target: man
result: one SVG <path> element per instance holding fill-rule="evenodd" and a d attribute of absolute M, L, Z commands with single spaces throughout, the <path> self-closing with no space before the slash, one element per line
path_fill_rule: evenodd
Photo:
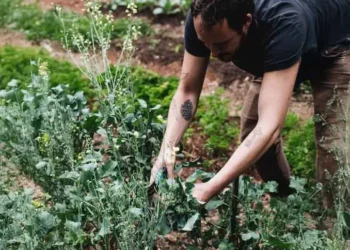
<path fill-rule="evenodd" d="M 336 86 L 339 99 L 345 101 L 350 80 L 350 0 L 193 0 L 187 19 L 185 29 L 185 52 L 180 83 L 170 105 L 167 128 L 161 150 L 152 170 L 151 183 L 153 181 L 155 173 L 165 166 L 168 173 L 168 178 L 173 178 L 173 167 L 174 163 L 171 159 L 173 148 L 178 144 L 195 113 L 210 55 L 226 62 L 232 62 L 242 69 L 256 76 L 251 84 L 243 106 L 241 118 L 241 144 L 223 168 L 209 181 L 195 186 L 193 194 L 199 201 L 206 202 L 221 191 L 251 165 L 255 164 L 258 171 L 264 181 L 275 180 L 279 185 L 279 193 L 288 194 L 289 180 L 290 176 L 288 163 L 283 152 L 282 145 L 281 132 L 295 85 L 309 79 L 312 83 L 315 113 L 324 115 L 325 122 L 331 124 L 337 123 L 345 129 L 345 124 L 336 120 L 337 105 L 333 104 L 330 110 L 326 103 L 333 97 Z M 330 151 L 331 144 L 339 138 L 331 137 L 331 127 L 316 123 L 315 135 L 317 146 L 317 180 L 326 183 L 326 171 L 333 175 L 337 168 L 337 162 Z"/>

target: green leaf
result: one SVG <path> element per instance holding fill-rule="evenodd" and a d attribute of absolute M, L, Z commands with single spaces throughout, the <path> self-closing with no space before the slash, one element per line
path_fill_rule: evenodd
<path fill-rule="evenodd" d="M 270 203 L 271 210 L 272 209 L 278 208 L 279 202 L 276 198 L 271 198 Z"/>
<path fill-rule="evenodd" d="M 280 237 L 274 236 L 269 236 L 267 240 L 267 244 L 271 246 L 276 247 L 280 249 L 295 249 L 295 243 L 290 241 L 288 242 L 287 240 Z"/>
<path fill-rule="evenodd" d="M 14 88 L 18 86 L 18 80 L 14 79 L 12 79 L 8 84 L 9 87 L 13 87 Z"/>
<path fill-rule="evenodd" d="M 166 216 L 162 216 L 162 217 L 159 222 L 157 226 L 158 231 L 160 235 L 165 235 L 171 232 L 171 229 L 168 224 Z"/>
<path fill-rule="evenodd" d="M 105 177 L 112 176 L 116 175 L 116 171 L 115 171 L 118 164 L 117 162 L 110 160 L 109 161 L 105 163 L 102 167 L 99 167 L 100 175 L 100 176 Z"/>
<path fill-rule="evenodd" d="M 104 192 L 105 194 L 105 190 L 102 188 L 99 188 L 95 189 L 95 190 L 103 194 Z"/>
<path fill-rule="evenodd" d="M 63 89 L 61 85 L 57 85 L 57 86 L 52 88 L 52 90 L 54 90 L 56 94 L 59 94 L 63 92 Z"/>
<path fill-rule="evenodd" d="M 200 215 L 198 212 L 195 214 L 190 218 L 188 220 L 185 225 L 182 229 L 184 231 L 192 231 L 195 224 L 200 217 Z"/>
<path fill-rule="evenodd" d="M 264 192 L 275 193 L 277 192 L 277 187 L 278 185 L 276 181 L 270 181 L 264 184 Z"/>
<path fill-rule="evenodd" d="M 241 235 L 243 241 L 247 241 L 251 239 L 259 239 L 260 236 L 259 233 L 254 232 L 252 231 L 248 231 L 250 232 Z"/>
<path fill-rule="evenodd" d="M 63 174 L 58 177 L 60 179 L 70 179 L 74 180 L 78 178 L 79 178 L 80 174 L 76 171 L 70 171 L 68 172 L 67 172 Z"/>
<path fill-rule="evenodd" d="M 85 164 L 80 167 L 83 171 L 92 171 L 98 166 L 94 163 L 88 163 L 90 164 Z"/>
<path fill-rule="evenodd" d="M 110 233 L 110 226 L 111 226 L 110 222 L 108 218 L 103 218 L 103 222 L 102 223 L 101 228 L 98 234 L 99 235 L 103 237 L 108 234 Z"/>
<path fill-rule="evenodd" d="M 348 228 L 350 228 L 350 213 L 346 212 L 344 212 L 343 215 L 345 223 Z"/>
<path fill-rule="evenodd" d="M 38 214 L 38 218 L 40 222 L 41 226 L 43 226 L 46 230 L 51 229 L 54 225 L 54 219 L 55 219 L 53 215 L 52 216 L 49 212 L 43 211 Z"/>
<path fill-rule="evenodd" d="M 138 99 L 138 101 L 140 104 L 142 108 L 147 108 L 147 104 L 144 100 L 140 99 Z"/>
<path fill-rule="evenodd" d="M 5 90 L 0 90 L 0 97 L 5 98 L 6 98 L 7 94 L 7 91 Z"/>
<path fill-rule="evenodd" d="M 134 207 L 129 209 L 130 213 L 133 213 L 131 214 L 138 216 L 136 217 L 143 215 L 143 212 L 141 208 L 136 208 Z"/>
<path fill-rule="evenodd" d="M 154 15 L 158 15 L 163 13 L 164 12 L 162 8 L 158 7 L 154 9 L 153 12 Z"/>
<path fill-rule="evenodd" d="M 79 229 L 80 229 L 81 224 L 80 222 L 76 222 L 67 220 L 65 223 L 65 227 L 70 231 L 74 232 L 78 230 Z"/>
<path fill-rule="evenodd" d="M 296 193 L 301 193 L 305 191 L 304 187 L 306 183 L 306 180 L 301 178 L 299 178 L 291 177 L 291 180 L 290 187 L 296 190 L 298 192 Z"/>
<path fill-rule="evenodd" d="M 230 250 L 234 249 L 234 247 L 233 243 L 232 243 L 225 239 L 225 240 L 222 241 L 219 245 L 218 249 L 221 250 Z"/>
<path fill-rule="evenodd" d="M 137 162 L 144 164 L 146 164 L 146 160 L 142 157 L 138 155 L 136 155 L 135 158 Z"/>
<path fill-rule="evenodd" d="M 220 206 L 226 203 L 222 200 L 211 200 L 205 205 L 205 209 L 208 211 L 210 211 L 216 209 Z"/>
<path fill-rule="evenodd" d="M 208 173 L 202 170 L 196 170 L 193 174 L 186 179 L 186 182 L 194 182 L 201 178 L 202 179 L 209 179 L 213 177 L 213 173 Z"/>
<path fill-rule="evenodd" d="M 41 169 L 47 165 L 47 162 L 44 162 L 42 161 L 40 162 L 35 165 L 36 169 Z"/>
<path fill-rule="evenodd" d="M 151 110 L 157 110 L 162 107 L 161 106 L 160 104 L 159 104 L 150 109 Z"/>

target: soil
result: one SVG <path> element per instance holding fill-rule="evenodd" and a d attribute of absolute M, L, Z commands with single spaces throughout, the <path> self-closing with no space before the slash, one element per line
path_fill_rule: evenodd
<path fill-rule="evenodd" d="M 180 76 L 184 51 L 183 42 L 184 16 L 180 15 L 154 17 L 149 9 L 137 14 L 142 18 L 149 21 L 155 31 L 155 35 L 138 40 L 135 44 L 138 49 L 132 63 L 153 71 L 164 76 Z M 230 100 L 230 118 L 239 120 L 240 112 L 244 99 L 249 87 L 249 81 L 253 77 L 229 63 L 224 63 L 217 60 L 212 60 L 209 66 L 204 83 L 202 93 L 203 96 L 214 93 L 219 86 L 225 89 L 224 96 Z M 81 66 L 80 54 L 68 55 L 61 47 L 59 43 L 47 40 L 42 41 L 39 45 L 27 41 L 22 33 L 12 31 L 0 30 L 0 46 L 7 45 L 22 47 L 31 47 L 42 48 L 46 50 L 54 57 L 70 61 Z M 312 101 L 311 95 L 306 93 L 293 97 L 290 110 L 298 114 L 302 120 L 310 118 L 313 114 Z M 82 14 L 84 7 L 82 0 L 24 0 L 25 3 L 30 3 L 37 2 L 42 9 L 46 10 L 50 9 L 55 5 L 60 5 L 66 8 Z M 188 242 L 189 240 L 185 234 L 176 232 L 164 237 L 160 237 L 158 240 L 159 249 L 187 249 L 181 242 Z M 195 135 L 187 144 L 192 146 L 186 148 L 189 158 L 194 159 L 201 155 L 203 151 L 204 138 Z M 31 180 L 19 175 L 18 180 L 18 184 L 22 187 L 33 187 L 36 191 L 38 198 L 42 195 L 41 189 Z M 108 55 L 111 63 L 116 63 L 120 53 L 118 41 L 114 41 Z M 221 158 L 214 162 L 213 168 L 218 170 L 225 162 Z M 120 8 L 114 13 L 116 18 L 125 16 L 124 9 Z M 188 176 L 194 169 L 182 171 L 182 176 Z M 249 174 L 258 177 L 254 171 Z M 232 147 L 229 152 L 234 152 Z"/>

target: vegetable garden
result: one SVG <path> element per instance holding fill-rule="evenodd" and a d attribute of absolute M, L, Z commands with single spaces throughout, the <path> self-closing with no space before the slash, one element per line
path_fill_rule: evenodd
<path fill-rule="evenodd" d="M 56 1 L 57 6 L 51 6 L 45 1 L 0 0 L 0 249 L 233 249 L 349 249 L 350 215 L 347 197 L 350 185 L 348 169 L 342 168 L 336 176 L 332 187 L 324 187 L 315 181 L 315 151 L 313 124 L 320 121 L 312 117 L 312 112 L 302 112 L 310 109 L 309 89 L 306 83 L 294 97 L 298 106 L 293 106 L 287 117 L 283 133 L 285 151 L 293 172 L 291 187 L 296 192 L 286 197 L 276 197 L 276 182 L 262 183 L 253 169 L 240 177 L 237 211 L 232 203 L 234 193 L 231 186 L 205 205 L 199 204 L 190 192 L 196 182 L 209 180 L 222 166 L 239 144 L 239 113 L 249 77 L 214 60 L 209 70 L 195 119 L 185 135 L 179 149 L 175 151 L 177 179 L 170 181 L 162 174 L 157 175 L 155 191 L 150 196 L 149 179 L 153 162 L 160 148 L 166 124 L 167 110 L 178 85 L 183 52 L 182 37 L 170 33 L 168 29 L 181 30 L 190 1 L 186 0 L 112 1 L 86 1 L 84 9 L 77 14 L 71 1 Z M 336 195 L 334 209 L 325 210 L 321 204 L 323 188 L 344 190 Z M 345 133 L 343 144 L 334 150 L 339 153 L 349 141 Z"/>

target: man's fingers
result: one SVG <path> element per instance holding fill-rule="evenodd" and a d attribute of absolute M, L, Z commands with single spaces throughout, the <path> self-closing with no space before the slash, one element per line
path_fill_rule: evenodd
<path fill-rule="evenodd" d="M 155 183 L 155 180 L 157 173 L 161 171 L 163 169 L 160 167 L 153 167 L 152 171 L 151 172 L 150 183 L 151 185 L 154 181 Z"/>

